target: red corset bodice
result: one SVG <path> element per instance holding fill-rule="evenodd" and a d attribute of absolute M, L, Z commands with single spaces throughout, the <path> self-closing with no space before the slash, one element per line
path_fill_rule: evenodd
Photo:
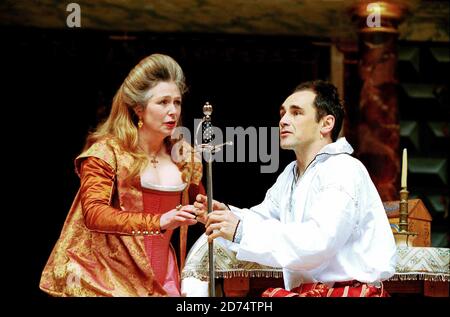
<path fill-rule="evenodd" d="M 172 248 L 170 246 L 170 241 L 173 230 L 167 230 L 162 234 L 145 236 L 144 241 L 145 249 L 150 263 L 155 274 L 155 279 L 163 285 L 168 271 L 169 262 L 173 263 L 173 261 L 169 261 L 169 256 L 174 256 Z M 182 191 L 163 191 L 152 189 L 142 188 L 143 198 L 144 212 L 155 214 L 161 214 L 173 209 L 181 203 L 181 197 Z M 177 273 L 179 268 L 175 267 L 175 269 Z"/>

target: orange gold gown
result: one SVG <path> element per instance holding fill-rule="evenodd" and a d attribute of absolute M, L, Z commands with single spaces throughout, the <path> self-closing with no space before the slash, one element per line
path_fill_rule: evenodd
<path fill-rule="evenodd" d="M 153 193 L 148 196 L 142 188 L 139 180 L 129 183 L 124 181 L 134 160 L 113 138 L 108 138 L 93 144 L 75 160 L 76 170 L 81 179 L 81 185 L 66 219 L 60 236 L 43 270 L 39 287 L 52 296 L 166 296 L 175 295 L 180 283 L 175 278 L 175 289 L 168 284 L 164 287 L 167 275 L 178 278 L 178 270 L 174 256 L 167 243 L 166 233 L 160 233 L 159 220 L 162 212 L 175 208 L 181 202 L 185 206 L 201 187 L 202 168 L 200 159 L 194 155 L 189 144 L 184 142 L 179 153 L 180 157 L 175 160 L 182 174 L 182 181 L 188 186 L 181 192 L 177 193 L 177 197 L 160 199 L 161 204 L 160 208 L 148 207 L 152 204 L 148 199 L 153 199 L 162 193 Z M 160 241 L 156 239 L 161 239 L 167 247 L 168 257 L 161 255 L 163 262 L 159 263 L 156 257 L 151 256 L 155 247 L 148 241 Z M 180 255 L 182 267 L 186 249 L 187 227 L 183 226 L 180 230 Z M 166 273 L 163 267 L 167 262 Z"/>

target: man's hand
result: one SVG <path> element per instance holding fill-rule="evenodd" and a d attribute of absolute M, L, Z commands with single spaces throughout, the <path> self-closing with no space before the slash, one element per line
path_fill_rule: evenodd
<path fill-rule="evenodd" d="M 206 229 L 206 233 L 208 236 L 208 241 L 210 242 L 214 239 L 218 237 L 222 237 L 227 240 L 232 241 L 237 226 L 240 219 L 233 213 L 228 210 L 216 210 L 211 213 L 207 215 Z"/>
<path fill-rule="evenodd" d="M 199 194 L 196 197 L 196 202 L 194 202 L 194 207 L 196 207 L 197 222 L 198 221 L 202 223 L 205 224 L 207 220 L 207 214 L 208 210 L 207 202 L 207 198 L 205 195 Z M 212 210 L 229 210 L 228 207 L 224 204 L 215 200 L 213 200 Z"/>

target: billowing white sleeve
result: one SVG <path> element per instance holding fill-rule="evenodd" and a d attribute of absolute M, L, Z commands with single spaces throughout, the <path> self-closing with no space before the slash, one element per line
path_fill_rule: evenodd
<path fill-rule="evenodd" d="M 243 235 L 241 241 L 237 246 L 237 259 L 254 262 L 275 267 L 281 267 L 293 270 L 309 270 L 316 268 L 335 255 L 336 251 L 344 244 L 351 234 L 356 222 L 356 201 L 343 188 L 337 185 L 331 186 L 321 189 L 310 212 L 311 218 L 301 223 L 282 223 L 277 219 L 269 219 L 256 221 L 244 214 L 243 221 Z"/>

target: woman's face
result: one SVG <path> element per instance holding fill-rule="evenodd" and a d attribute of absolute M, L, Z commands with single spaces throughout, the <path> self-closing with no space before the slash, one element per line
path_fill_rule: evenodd
<path fill-rule="evenodd" d="M 170 136 L 173 132 L 176 126 L 180 116 L 182 99 L 178 86 L 173 82 L 161 82 L 147 92 L 147 96 L 149 97 L 148 101 L 145 107 L 138 112 L 138 115 L 144 123 L 141 129 L 144 129 L 150 133 L 155 133 L 163 137 Z"/>

